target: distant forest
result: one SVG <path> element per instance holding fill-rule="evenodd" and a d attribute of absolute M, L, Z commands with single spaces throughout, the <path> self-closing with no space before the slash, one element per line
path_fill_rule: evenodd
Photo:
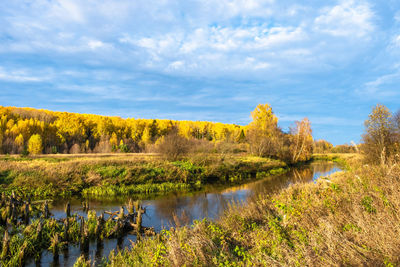
<path fill-rule="evenodd" d="M 248 151 L 255 155 L 285 158 L 295 161 L 308 158 L 312 151 L 323 153 L 335 149 L 329 142 L 322 140 L 313 142 L 310 122 L 306 119 L 301 122 L 296 122 L 289 133 L 284 133 L 277 125 L 278 120 L 269 105 L 265 104 L 257 107 L 252 113 L 253 121 L 247 126 L 200 121 L 178 121 L 170 120 L 122 118 L 96 115 L 49 111 L 30 108 L 0 107 L 0 152 L 4 154 L 27 154 L 84 153 L 135 152 L 149 151 L 166 136 L 173 132 L 177 132 L 179 136 L 189 140 L 197 141 L 196 146 L 207 144 L 212 144 L 214 150 Z M 341 150 L 348 150 L 350 146 L 344 146 Z M 304 158 L 300 155 L 305 153 Z"/>

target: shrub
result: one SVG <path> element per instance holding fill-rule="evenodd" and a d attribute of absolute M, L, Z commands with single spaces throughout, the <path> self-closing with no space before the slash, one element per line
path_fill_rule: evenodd
<path fill-rule="evenodd" d="M 157 146 L 157 151 L 165 157 L 170 160 L 174 160 L 178 159 L 184 155 L 188 153 L 190 147 L 189 142 L 187 139 L 179 135 L 177 130 L 173 129 L 169 134 L 162 138 Z"/>

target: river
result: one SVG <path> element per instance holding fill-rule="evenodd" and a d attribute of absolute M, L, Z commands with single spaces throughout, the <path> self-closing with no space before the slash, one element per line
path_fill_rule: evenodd
<path fill-rule="evenodd" d="M 199 220 L 206 218 L 216 220 L 227 209 L 230 204 L 235 203 L 243 205 L 252 198 L 262 193 L 271 194 L 276 193 L 294 183 L 300 183 L 315 182 L 320 176 L 328 176 L 342 169 L 336 164 L 331 162 L 314 162 L 309 165 L 296 168 L 282 175 L 270 177 L 238 186 L 225 187 L 221 186 L 208 186 L 203 190 L 199 192 L 183 193 L 175 193 L 141 200 L 141 204 L 146 208 L 146 212 L 143 218 L 143 226 L 153 227 L 157 233 L 164 228 L 170 228 L 171 226 L 191 224 L 195 220 Z M 90 243 L 89 252 L 89 257 L 99 263 L 103 257 L 107 257 L 112 250 L 123 249 L 132 245 L 136 240 L 136 236 L 129 234 L 120 239 L 105 239 L 102 246 L 97 246 L 95 241 Z M 80 247 L 69 245 L 68 254 L 61 254 L 58 262 L 53 262 L 53 256 L 49 251 L 43 252 L 40 262 L 28 261 L 27 266 L 72 266 L 80 255 Z M 127 199 L 126 197 L 117 199 L 88 199 L 90 209 L 95 210 L 98 215 L 105 211 L 118 211 L 121 206 L 125 206 Z M 60 218 L 65 217 L 64 207 L 67 200 L 53 201 L 51 211 L 55 218 Z M 76 213 L 82 216 L 86 216 L 81 205 L 82 199 L 70 199 L 71 207 L 71 212 Z"/>

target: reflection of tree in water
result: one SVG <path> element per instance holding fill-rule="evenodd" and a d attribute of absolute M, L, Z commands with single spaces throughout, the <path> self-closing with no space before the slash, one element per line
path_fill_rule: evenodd
<path fill-rule="evenodd" d="M 306 182 L 312 181 L 313 175 L 313 169 L 309 167 L 301 167 L 299 168 L 293 169 L 286 173 L 282 175 L 272 177 L 250 184 L 249 187 L 252 192 L 252 197 L 257 196 L 260 194 L 272 194 L 278 192 L 293 183 Z"/>
<path fill-rule="evenodd" d="M 161 217 L 169 222 L 174 222 L 174 217 L 174 212 L 178 218 L 187 217 L 182 222 L 187 221 L 189 224 L 194 219 L 207 217 L 214 218 L 227 208 L 231 202 L 245 201 L 250 197 L 252 198 L 261 194 L 273 194 L 287 187 L 291 184 L 298 183 L 311 182 L 315 174 L 324 175 L 333 170 L 335 165 L 331 163 L 321 162 L 323 163 L 314 163 L 310 165 L 302 167 L 294 168 L 285 174 L 278 176 L 267 177 L 266 179 L 243 185 L 223 189 L 209 188 L 207 193 L 199 193 L 189 196 L 176 194 L 164 199 L 159 199 L 153 202 L 157 214 Z"/>
<path fill-rule="evenodd" d="M 293 177 L 291 177 L 291 183 L 308 182 L 309 182 L 312 180 L 314 172 L 311 168 L 302 168 L 300 169 L 294 169 L 292 172 Z"/>
<path fill-rule="evenodd" d="M 331 171 L 334 166 L 334 163 L 328 162 L 316 162 L 310 165 L 313 169 L 314 173 L 327 173 Z"/>
<path fill-rule="evenodd" d="M 226 209 L 228 204 L 232 202 L 232 196 L 229 195 L 225 196 L 220 192 L 210 193 L 203 193 L 205 192 L 187 196 L 173 195 L 166 199 L 159 199 L 153 203 L 156 213 L 165 220 L 170 223 L 174 222 L 174 213 L 183 223 L 186 221 L 191 222 L 196 219 L 207 217 L 213 218 L 220 214 L 220 212 Z"/>

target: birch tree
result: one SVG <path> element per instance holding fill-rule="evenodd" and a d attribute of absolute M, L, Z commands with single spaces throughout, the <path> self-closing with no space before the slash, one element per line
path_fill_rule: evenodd
<path fill-rule="evenodd" d="M 313 149 L 313 140 L 312 133 L 311 124 L 307 117 L 300 121 L 296 121 L 295 126 L 291 128 L 292 142 L 290 149 L 292 158 L 292 162 L 305 161 L 310 159 L 312 155 Z"/>

